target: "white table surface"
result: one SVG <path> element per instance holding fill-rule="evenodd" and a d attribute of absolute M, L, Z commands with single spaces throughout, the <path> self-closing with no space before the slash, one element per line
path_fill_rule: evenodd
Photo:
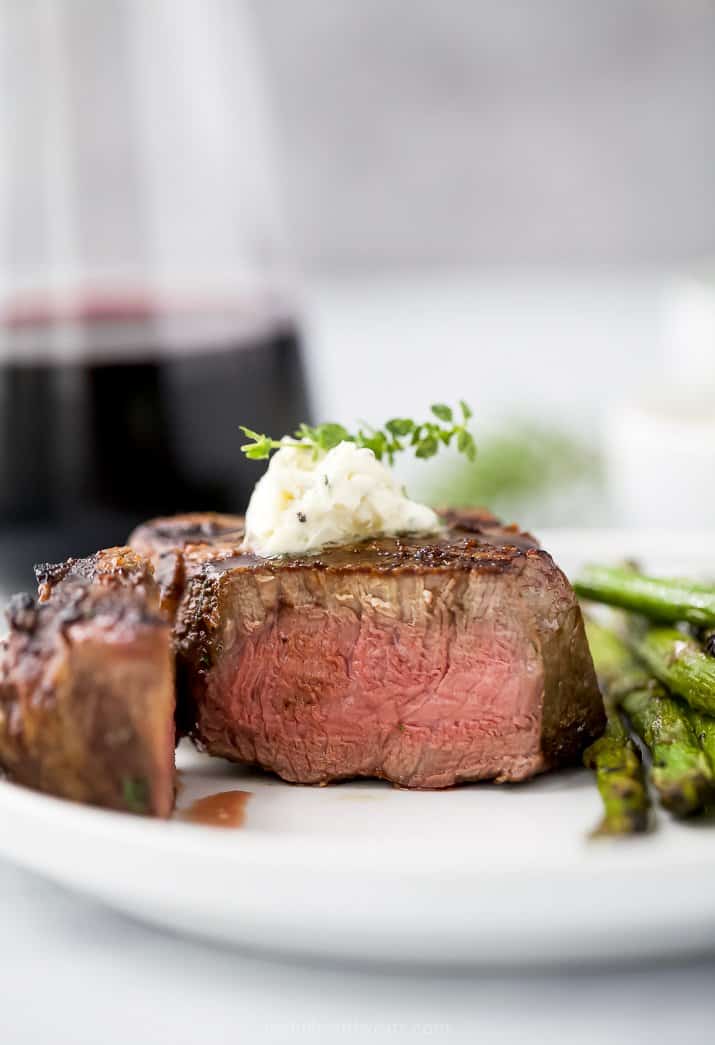
<path fill-rule="evenodd" d="M 712 1042 L 715 1013 L 715 961 L 612 970 L 567 969 L 493 974 L 462 970 L 449 973 L 298 964 L 220 949 L 150 929 L 0 862 L 0 923 L 2 927 L 2 956 L 0 960 L 0 1025 L 3 1041 L 17 1045 L 52 1042 L 75 1045 L 182 1045 L 195 1042 L 320 1043 L 411 1043 L 422 1040 L 492 1045 L 503 1042 L 602 1043 L 612 1040 L 636 1045 L 664 1041 Z"/>

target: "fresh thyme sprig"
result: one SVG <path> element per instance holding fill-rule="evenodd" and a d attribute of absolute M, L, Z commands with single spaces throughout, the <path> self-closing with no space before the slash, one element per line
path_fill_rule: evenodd
<path fill-rule="evenodd" d="M 249 441 L 240 447 L 246 457 L 253 460 L 267 459 L 273 451 L 285 446 L 311 448 L 316 456 L 333 448 L 343 441 L 352 442 L 357 446 L 371 449 L 379 461 L 386 457 L 392 465 L 395 454 L 413 448 L 416 457 L 424 459 L 434 456 L 442 445 L 449 446 L 454 440 L 458 450 L 472 462 L 476 457 L 476 445 L 467 425 L 473 414 L 467 403 L 460 399 L 459 406 L 462 420 L 456 420 L 454 410 L 446 404 L 437 403 L 430 406 L 434 419 L 419 423 L 407 418 L 392 418 L 381 428 L 375 429 L 368 425 L 361 426 L 355 434 L 339 424 L 331 422 L 312 427 L 304 423 L 295 432 L 292 438 L 277 440 L 242 426 L 241 430 Z"/>

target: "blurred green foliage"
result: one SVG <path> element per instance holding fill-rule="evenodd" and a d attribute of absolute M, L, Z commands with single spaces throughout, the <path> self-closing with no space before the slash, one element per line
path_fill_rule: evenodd
<path fill-rule="evenodd" d="M 597 501 L 602 485 L 602 475 L 598 454 L 586 443 L 563 431 L 535 422 L 521 420 L 511 422 L 491 432 L 477 434 L 478 453 L 474 464 L 453 456 L 444 458 L 439 468 L 431 468 L 414 494 L 431 504 L 442 506 L 485 506 L 504 517 L 535 515 L 539 521 L 567 525 L 592 521 L 588 504 Z"/>

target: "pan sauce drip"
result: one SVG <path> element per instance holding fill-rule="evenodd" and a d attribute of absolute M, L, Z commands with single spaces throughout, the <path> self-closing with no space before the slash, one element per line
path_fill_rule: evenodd
<path fill-rule="evenodd" d="M 236 790 L 229 790 L 206 796 L 195 801 L 180 813 L 180 818 L 187 821 L 207 826 L 226 828 L 237 828 L 242 826 L 245 820 L 245 808 L 251 792 Z"/>

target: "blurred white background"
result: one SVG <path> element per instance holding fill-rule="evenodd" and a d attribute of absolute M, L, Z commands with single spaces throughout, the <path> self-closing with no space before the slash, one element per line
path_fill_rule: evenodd
<path fill-rule="evenodd" d="M 316 268 L 432 265 L 657 264 L 688 263 L 712 251 L 715 237 L 715 120 L 715 6 L 708 0 L 473 0 L 299 0 L 250 0 L 276 108 L 284 188 L 291 225 L 303 260 Z"/>
<path fill-rule="evenodd" d="M 397 0 L 306 0 L 290 6 L 276 0 L 251 0 L 275 112 L 279 171 L 289 230 L 307 282 L 308 349 L 316 415 L 347 419 L 424 411 L 430 401 L 465 395 L 477 409 L 477 432 L 508 431 L 516 417 L 564 436 L 597 456 L 585 497 L 572 494 L 573 467 L 556 479 L 557 499 L 543 489 L 483 490 L 501 509 L 527 513 L 537 522 L 618 525 L 715 525 L 715 499 L 697 479 L 703 468 L 715 468 L 715 452 L 701 450 L 715 441 L 715 335 L 706 315 L 673 333 L 670 315 L 682 297 L 682 280 L 701 273 L 715 254 L 715 5 L 705 0 L 538 0 L 415 2 L 407 5 Z M 665 490 L 680 475 L 677 495 L 656 496 L 647 450 L 659 463 L 655 485 Z M 426 497 L 433 492 L 428 473 L 400 466 Z M 439 493 L 457 499 L 464 488 L 457 482 Z M 540 460 L 555 453 L 551 442 L 537 452 Z"/>

